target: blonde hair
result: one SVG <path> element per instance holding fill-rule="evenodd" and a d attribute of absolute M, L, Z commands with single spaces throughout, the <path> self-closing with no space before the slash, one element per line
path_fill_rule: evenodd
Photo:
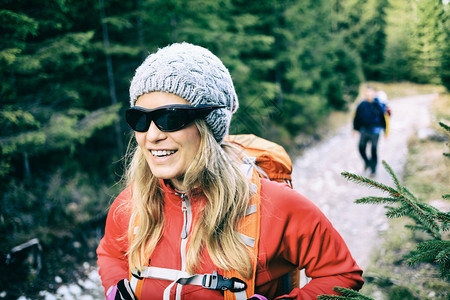
<path fill-rule="evenodd" d="M 189 238 L 186 259 L 186 270 L 193 275 L 200 265 L 202 252 L 206 248 L 214 264 L 219 268 L 226 270 L 237 270 L 246 280 L 252 277 L 252 268 L 250 256 L 245 245 L 237 232 L 240 221 L 245 215 L 250 196 L 249 179 L 240 171 L 240 159 L 238 151 L 232 146 L 226 143 L 218 144 L 204 120 L 197 120 L 196 124 L 201 137 L 200 147 L 193 161 L 188 168 L 184 176 L 184 188 L 189 198 L 194 187 L 200 187 L 207 199 L 204 207 L 199 213 L 191 234 Z M 128 256 L 130 269 L 142 271 L 161 237 L 164 227 L 164 197 L 159 178 L 154 177 L 138 144 L 126 172 L 127 185 L 132 185 L 132 194 L 133 206 L 129 229 L 130 246 Z M 134 237 L 133 231 L 136 223 L 139 223 L 139 229 Z"/>

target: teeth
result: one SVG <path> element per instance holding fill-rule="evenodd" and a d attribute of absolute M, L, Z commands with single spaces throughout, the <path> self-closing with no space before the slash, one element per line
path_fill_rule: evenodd
<path fill-rule="evenodd" d="M 171 150 L 152 150 L 151 152 L 153 156 L 160 157 L 167 156 L 172 154 L 176 152 L 177 151 Z"/>

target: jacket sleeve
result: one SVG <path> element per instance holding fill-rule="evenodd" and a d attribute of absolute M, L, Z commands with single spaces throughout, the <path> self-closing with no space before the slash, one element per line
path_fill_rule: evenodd
<path fill-rule="evenodd" d="M 361 127 L 362 123 L 361 125 L 360 109 L 361 111 L 361 102 L 357 107 L 355 113 L 353 121 L 353 129 L 359 131 Z"/>
<path fill-rule="evenodd" d="M 345 242 L 326 217 L 312 202 L 300 195 L 299 199 L 303 206 L 297 212 L 293 211 L 291 221 L 287 226 L 288 238 L 284 246 L 295 247 L 297 255 L 290 257 L 297 265 L 300 269 L 305 267 L 305 274 L 313 279 L 302 288 L 296 288 L 288 295 L 297 299 L 316 299 L 318 295 L 325 294 L 337 294 L 332 288 L 338 286 L 358 290 L 363 286 L 362 271 L 356 263 L 351 254 Z M 292 255 L 296 252 L 287 252 Z M 301 234 L 298 230 L 302 230 Z"/>
<path fill-rule="evenodd" d="M 275 201 L 271 201 L 277 212 L 272 221 L 269 230 L 273 237 L 280 235 L 280 245 L 277 249 L 274 256 L 277 260 L 281 259 L 291 265 L 297 266 L 298 269 L 305 269 L 306 275 L 313 279 L 302 288 L 295 288 L 288 294 L 275 299 L 281 299 L 285 298 L 296 299 L 316 299 L 318 295 L 327 294 L 338 294 L 332 290 L 337 286 L 358 290 L 363 286 L 362 271 L 351 255 L 344 241 L 326 217 L 314 203 L 292 189 L 284 188 L 275 193 L 271 192 Z"/>
<path fill-rule="evenodd" d="M 305 268 L 306 276 L 312 278 L 310 282 L 303 287 L 292 290 L 289 296 L 295 299 L 316 299 L 318 295 L 326 294 L 329 295 L 339 294 L 333 291 L 333 287 L 343 287 L 358 290 L 363 286 L 362 271 L 352 257 L 344 241 L 331 224 L 322 214 L 310 228 L 306 227 L 303 222 L 302 227 L 309 229 L 309 233 L 301 234 L 295 244 L 293 240 L 287 241 L 290 245 L 298 245 L 296 249 L 298 256 L 288 258 L 297 262 L 300 269 Z"/>
<path fill-rule="evenodd" d="M 126 254 L 128 250 L 128 237 L 127 239 L 130 214 L 130 188 L 127 188 L 116 198 L 109 210 L 106 222 L 104 237 L 101 240 L 97 249 L 97 263 L 99 267 L 99 272 L 105 293 L 120 280 L 129 277 L 129 273 L 128 262 Z"/>

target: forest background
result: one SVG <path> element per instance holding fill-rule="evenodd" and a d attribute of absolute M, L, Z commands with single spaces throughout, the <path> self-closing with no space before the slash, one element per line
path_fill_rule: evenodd
<path fill-rule="evenodd" d="M 255 1 L 233 0 L 150 0 L 120 1 L 116 0 L 0 0 L 0 271 L 0 291 L 20 289 L 24 294 L 38 291 L 57 275 L 68 281 L 77 277 L 81 256 L 95 262 L 95 250 L 110 203 L 121 187 L 120 182 L 123 166 L 123 157 L 132 135 L 122 116 L 129 103 L 128 86 L 136 68 L 149 53 L 174 42 L 185 41 L 207 47 L 221 59 L 231 72 L 240 102 L 240 108 L 234 117 L 231 133 L 252 133 L 282 144 L 291 154 L 320 138 L 320 129 L 331 112 L 349 110 L 357 98 L 360 85 L 368 81 L 398 82 L 403 81 L 442 85 L 450 90 L 450 8 L 447 1 L 435 0 L 267 0 Z M 38 238 L 43 248 L 42 265 L 37 279 L 28 272 L 7 272 L 6 256 L 12 248 L 33 238 Z"/>

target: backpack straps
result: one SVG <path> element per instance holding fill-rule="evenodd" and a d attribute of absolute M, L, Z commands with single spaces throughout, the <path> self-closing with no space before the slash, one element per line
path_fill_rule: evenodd
<path fill-rule="evenodd" d="M 135 281 L 143 283 L 143 279 L 147 278 L 160 279 L 170 281 L 171 283 L 164 291 L 163 300 L 169 300 L 172 287 L 176 284 L 185 285 L 197 285 L 207 289 L 227 291 L 232 293 L 236 293 L 236 300 L 246 300 L 247 298 L 245 293 L 246 283 L 242 280 L 238 278 L 229 278 L 219 275 L 217 271 L 214 271 L 213 274 L 196 274 L 192 275 L 186 272 L 178 270 L 158 267 L 146 267 L 142 273 L 132 275 Z M 138 298 L 141 297 L 141 293 L 139 296 L 135 293 Z"/>
<path fill-rule="evenodd" d="M 255 293 L 255 283 L 257 263 L 260 232 L 261 208 L 260 210 L 261 198 L 260 194 L 261 188 L 261 184 L 257 170 L 252 167 L 255 166 L 244 159 L 244 163 L 241 168 L 248 168 L 243 170 L 251 180 L 251 185 L 253 194 L 250 200 L 246 215 L 241 224 L 239 232 L 243 238 L 244 243 L 246 243 L 249 254 L 252 261 L 252 276 L 249 280 L 245 280 L 236 270 L 225 270 L 225 276 L 229 278 L 235 277 L 243 279 L 247 286 L 245 299 L 249 298 Z M 232 300 L 237 299 L 236 295 L 228 291 L 224 291 L 224 300 Z"/>

